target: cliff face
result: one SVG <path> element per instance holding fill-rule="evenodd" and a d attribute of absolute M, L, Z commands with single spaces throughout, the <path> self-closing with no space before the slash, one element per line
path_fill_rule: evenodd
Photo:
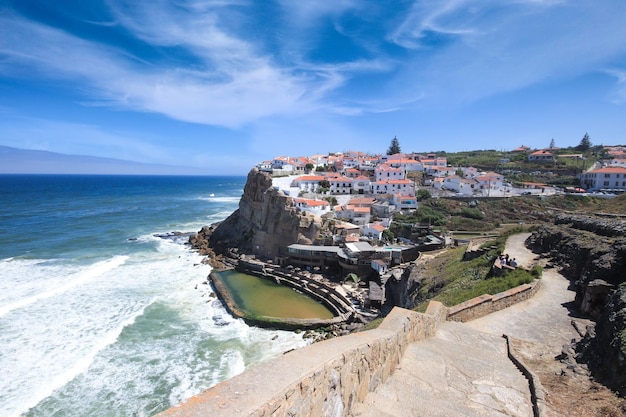
<path fill-rule="evenodd" d="M 576 347 L 576 359 L 588 365 L 595 378 L 624 395 L 626 394 L 626 274 L 626 222 L 618 219 L 608 219 L 574 215 L 559 215 L 555 221 L 555 225 L 543 225 L 528 238 L 527 245 L 536 252 L 545 253 L 551 257 L 553 263 L 560 266 L 564 275 L 572 280 L 576 289 L 576 303 L 583 312 L 596 319 L 596 325 Z"/>
<path fill-rule="evenodd" d="M 292 199 L 288 196 L 272 187 L 272 181 L 271 176 L 254 168 L 249 172 L 243 194 L 239 203 L 239 208 L 215 228 L 205 228 L 190 242 L 197 248 L 208 247 L 218 254 L 226 254 L 231 248 L 237 248 L 239 252 L 271 259 L 280 254 L 280 249 L 294 243 L 309 244 L 315 244 L 322 226 L 321 218 L 312 214 L 299 211 L 294 207 Z"/>

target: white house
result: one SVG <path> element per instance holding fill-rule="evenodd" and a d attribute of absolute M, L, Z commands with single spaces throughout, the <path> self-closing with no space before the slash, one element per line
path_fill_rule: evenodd
<path fill-rule="evenodd" d="M 353 179 L 352 184 L 352 188 L 355 193 L 362 194 L 367 194 L 371 193 L 371 182 L 370 178 L 362 175 L 361 175 Z"/>
<path fill-rule="evenodd" d="M 372 259 L 371 264 L 372 268 L 377 271 L 380 275 L 387 273 L 388 269 L 388 268 L 387 264 L 383 261 L 379 259 Z"/>
<path fill-rule="evenodd" d="M 310 192 L 316 192 L 320 186 L 318 184 L 326 179 L 324 176 L 318 175 L 304 175 L 298 177 L 294 179 L 291 185 L 292 187 L 296 187 L 303 191 Z"/>
<path fill-rule="evenodd" d="M 417 198 L 416 200 L 415 194 L 407 196 L 404 196 L 400 194 L 394 194 L 392 198 L 393 204 L 399 209 L 407 209 L 414 210 L 418 208 Z"/>
<path fill-rule="evenodd" d="M 432 165 L 426 168 L 426 173 L 435 177 L 444 177 L 454 175 L 456 174 L 456 168 L 452 167 Z"/>
<path fill-rule="evenodd" d="M 541 163 L 553 163 L 555 160 L 554 154 L 551 152 L 547 150 L 540 150 L 532 153 L 528 155 L 528 161 L 532 162 Z"/>
<path fill-rule="evenodd" d="M 581 175 L 580 180 L 582 186 L 589 191 L 606 190 L 617 190 L 626 191 L 626 167 L 616 166 L 604 166 L 606 167 L 597 168 L 586 172 Z"/>
<path fill-rule="evenodd" d="M 392 180 L 401 180 L 405 178 L 405 173 L 404 169 L 400 168 L 394 168 L 387 164 L 383 164 L 375 167 L 375 180 L 376 182 Z"/>
<path fill-rule="evenodd" d="M 405 179 L 397 180 L 379 181 L 372 183 L 372 192 L 375 194 L 399 194 L 403 196 L 415 196 L 415 189 L 414 185 L 412 181 Z"/>
<path fill-rule="evenodd" d="M 295 205 L 299 210 L 313 213 L 318 215 L 322 215 L 326 213 L 330 212 L 330 204 L 328 201 L 320 200 L 309 199 L 299 198 L 295 198 L 294 201 Z"/>
<path fill-rule="evenodd" d="M 479 175 L 474 178 L 478 184 L 478 188 L 483 191 L 483 195 L 491 195 L 492 191 L 494 196 L 495 194 L 503 192 L 504 175 L 491 172 L 489 172 L 482 175 Z"/>
<path fill-rule="evenodd" d="M 444 180 L 442 186 L 443 189 L 451 190 L 464 195 L 469 196 L 473 195 L 474 191 L 477 191 L 479 187 L 477 180 L 462 178 L 455 175 L 454 176 L 450 176 L 443 179 Z"/>
<path fill-rule="evenodd" d="M 386 230 L 386 227 L 379 223 L 369 223 L 360 227 L 361 235 L 374 239 L 381 240 L 383 235 L 384 230 Z"/>
<path fill-rule="evenodd" d="M 405 158 L 390 160 L 388 161 L 388 165 L 393 168 L 398 168 L 403 170 L 406 172 L 424 171 L 424 166 L 421 161 L 404 157 Z"/>
<path fill-rule="evenodd" d="M 343 176 L 339 176 L 341 177 L 328 178 L 330 185 L 330 194 L 351 194 L 353 187 L 353 179 Z"/>
<path fill-rule="evenodd" d="M 370 223 L 371 217 L 371 211 L 370 207 L 360 207 L 348 204 L 343 206 L 335 206 L 334 211 L 335 217 L 341 219 L 346 220 L 355 225 L 361 226 Z"/>

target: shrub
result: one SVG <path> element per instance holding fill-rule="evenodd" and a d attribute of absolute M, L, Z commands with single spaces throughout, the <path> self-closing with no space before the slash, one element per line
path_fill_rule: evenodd
<path fill-rule="evenodd" d="M 483 212 L 476 208 L 466 207 L 461 210 L 461 216 L 473 219 L 479 220 L 483 220 L 485 216 Z"/>

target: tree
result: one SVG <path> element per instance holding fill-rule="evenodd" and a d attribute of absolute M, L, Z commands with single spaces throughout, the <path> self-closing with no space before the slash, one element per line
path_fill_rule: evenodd
<path fill-rule="evenodd" d="M 553 137 L 550 142 L 549 148 L 552 149 L 556 148 L 555 147 L 555 141 Z"/>
<path fill-rule="evenodd" d="M 585 133 L 584 137 L 582 138 L 580 144 L 575 148 L 578 150 L 584 152 L 588 151 L 591 148 L 592 144 L 589 137 L 588 133 Z"/>
<path fill-rule="evenodd" d="M 305 166 L 305 170 L 308 172 L 310 172 L 315 168 L 314 164 L 310 163 L 307 163 Z"/>
<path fill-rule="evenodd" d="M 396 136 L 394 136 L 389 147 L 387 151 L 387 155 L 392 155 L 396 154 L 401 153 L 401 150 L 399 142 Z"/>
<path fill-rule="evenodd" d="M 431 198 L 431 193 L 426 189 L 422 189 L 419 189 L 416 194 L 416 198 L 418 201 L 422 201 Z"/>

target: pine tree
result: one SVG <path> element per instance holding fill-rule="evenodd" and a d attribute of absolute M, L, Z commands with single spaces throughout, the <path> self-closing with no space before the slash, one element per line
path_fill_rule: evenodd
<path fill-rule="evenodd" d="M 389 147 L 387 151 L 387 155 L 392 155 L 396 154 L 401 153 L 401 150 L 399 142 L 396 136 L 394 136 Z"/>
<path fill-rule="evenodd" d="M 584 137 L 582 138 L 580 144 L 575 148 L 578 150 L 584 152 L 588 151 L 591 148 L 592 144 L 589 137 L 588 133 L 585 133 Z"/>
<path fill-rule="evenodd" d="M 552 149 L 556 148 L 555 147 L 555 141 L 553 137 L 550 142 L 549 148 Z"/>

